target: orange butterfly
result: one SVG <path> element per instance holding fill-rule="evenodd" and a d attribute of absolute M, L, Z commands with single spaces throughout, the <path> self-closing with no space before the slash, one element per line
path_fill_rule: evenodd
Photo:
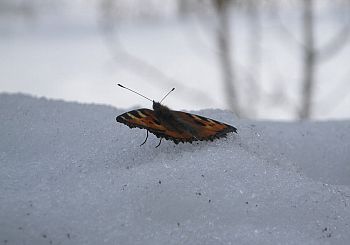
<path fill-rule="evenodd" d="M 167 140 L 172 140 L 176 145 L 180 142 L 188 142 L 208 140 L 212 141 L 217 138 L 225 137 L 228 133 L 233 132 L 237 133 L 237 129 L 230 125 L 197 115 L 179 111 L 174 111 L 165 106 L 161 105 L 161 102 L 176 88 L 174 88 L 166 94 L 160 102 L 156 102 L 118 83 L 118 86 L 129 90 L 153 102 L 153 110 L 143 108 L 127 112 L 116 117 L 117 122 L 125 124 L 131 128 L 135 128 L 136 127 L 147 130 L 147 135 L 145 141 L 139 146 L 142 146 L 147 140 L 149 131 L 154 134 L 160 139 L 159 143 L 156 147 L 160 145 L 163 138 Z"/>

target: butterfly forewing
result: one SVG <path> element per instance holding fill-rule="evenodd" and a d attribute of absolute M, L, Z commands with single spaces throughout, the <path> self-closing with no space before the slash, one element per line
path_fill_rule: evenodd
<path fill-rule="evenodd" d="M 117 117 L 116 120 L 121 123 L 125 124 L 131 128 L 137 127 L 142 129 L 146 129 L 158 137 L 164 138 L 172 140 L 176 143 L 181 142 L 192 141 L 193 136 L 187 132 L 178 132 L 165 127 L 164 123 L 162 124 L 157 118 L 153 110 L 145 109 L 139 109 L 137 110 L 129 111 Z"/>
<path fill-rule="evenodd" d="M 135 127 L 144 128 L 148 129 L 150 127 L 155 130 L 162 131 L 166 130 L 165 129 L 155 117 L 154 113 L 155 112 L 149 109 L 137 109 L 139 110 L 135 110 L 127 112 L 118 116 L 116 119 L 118 122 L 123 123 L 130 127 Z"/>

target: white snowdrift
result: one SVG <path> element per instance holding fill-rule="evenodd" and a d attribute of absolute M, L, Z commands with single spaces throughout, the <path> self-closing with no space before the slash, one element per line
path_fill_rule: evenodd
<path fill-rule="evenodd" d="M 195 144 L 175 144 L 166 140 L 157 148 L 158 139 L 152 135 L 144 146 L 140 147 L 145 137 L 145 131 L 130 128 L 115 122 L 115 117 L 125 111 L 106 106 L 71 103 L 34 98 L 23 95 L 0 94 L 0 244 L 202 244 L 348 244 L 350 237 L 350 121 L 295 123 L 236 121 L 230 113 L 218 110 L 195 112 L 237 126 L 239 135 L 231 134 L 225 139 Z"/>

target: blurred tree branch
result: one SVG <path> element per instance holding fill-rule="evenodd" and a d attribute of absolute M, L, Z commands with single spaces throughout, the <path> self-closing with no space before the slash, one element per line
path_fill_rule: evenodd
<path fill-rule="evenodd" d="M 303 50 L 304 55 L 303 64 L 303 76 L 301 106 L 299 113 L 299 119 L 309 119 L 312 115 L 313 100 L 314 96 L 315 79 L 315 75 L 318 63 L 321 61 L 324 61 L 331 58 L 339 52 L 345 45 L 344 45 L 348 40 L 350 30 L 349 15 L 348 20 L 344 25 L 340 32 L 336 35 L 333 38 L 329 43 L 322 48 L 316 48 L 315 41 L 315 12 L 314 0 L 303 0 L 303 19 L 302 23 L 303 27 L 303 37 L 304 41 Z"/>
<path fill-rule="evenodd" d="M 248 99 L 248 108 L 244 109 L 246 115 L 252 118 L 256 116 L 260 99 L 261 93 L 259 83 L 260 83 L 261 73 L 260 67 L 262 58 L 261 46 L 262 38 L 262 25 L 261 2 L 258 0 L 246 0 L 247 15 L 248 23 L 249 38 L 250 38 L 248 45 L 249 45 L 249 56 L 250 74 L 247 79 L 248 87 L 247 95 Z"/>
<path fill-rule="evenodd" d="M 303 74 L 301 106 L 299 114 L 299 119 L 306 119 L 310 118 L 311 114 L 311 106 L 313 96 L 314 82 L 316 59 L 316 55 L 314 31 L 314 9 L 313 0 L 303 0 L 303 19 L 302 23 L 303 27 L 303 35 L 304 39 L 303 52 L 304 56 L 303 63 Z"/>
<path fill-rule="evenodd" d="M 217 104 L 208 95 L 207 93 L 185 86 L 186 82 L 182 82 L 170 77 L 153 65 L 142 59 L 128 52 L 126 48 L 124 48 L 119 38 L 115 27 L 116 21 L 113 10 L 115 7 L 115 0 L 105 0 L 100 2 L 100 19 L 99 23 L 107 46 L 116 61 L 125 68 L 142 77 L 152 78 L 147 80 L 147 82 L 151 82 L 163 87 L 176 87 L 183 99 L 188 101 L 205 103 L 210 104 Z"/>
<path fill-rule="evenodd" d="M 216 40 L 219 52 L 219 60 L 221 64 L 222 73 L 224 85 L 224 89 L 226 98 L 226 102 L 230 109 L 238 116 L 240 116 L 241 112 L 237 95 L 237 90 L 236 85 L 234 79 L 234 71 L 231 52 L 231 44 L 232 42 L 230 34 L 231 25 L 230 24 L 230 10 L 231 0 L 213 0 L 213 5 L 217 13 L 218 23 L 216 35 Z"/>

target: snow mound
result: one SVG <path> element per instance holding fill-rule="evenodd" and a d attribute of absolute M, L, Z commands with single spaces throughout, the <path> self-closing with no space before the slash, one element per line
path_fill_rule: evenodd
<path fill-rule="evenodd" d="M 350 146 L 350 121 L 326 122 L 287 123 L 248 121 L 236 121 L 230 113 L 218 110 L 206 110 L 195 113 L 231 124 L 238 128 L 239 134 L 230 134 L 227 138 L 209 142 L 176 145 L 170 141 L 165 141 L 157 148 L 158 139 L 151 134 L 146 144 L 140 147 L 145 137 L 145 131 L 130 128 L 115 122 L 115 117 L 125 111 L 106 106 L 71 103 L 31 97 L 19 94 L 0 94 L 0 244 L 324 244 L 347 244 L 350 239 Z"/>

